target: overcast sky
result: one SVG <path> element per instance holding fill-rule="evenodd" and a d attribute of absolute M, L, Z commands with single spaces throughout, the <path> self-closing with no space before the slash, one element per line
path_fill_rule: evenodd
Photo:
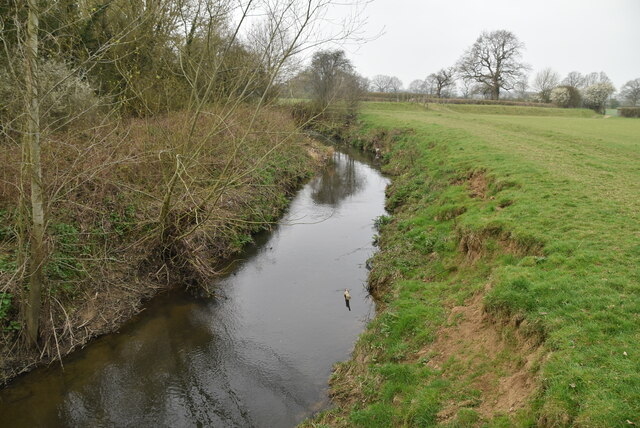
<path fill-rule="evenodd" d="M 359 47 L 349 46 L 344 47 L 359 73 L 367 77 L 379 74 L 395 75 L 401 79 L 406 88 L 413 79 L 422 79 L 441 68 L 453 65 L 468 47 L 472 45 L 481 32 L 502 29 L 511 30 L 525 45 L 523 60 L 532 66 L 532 76 L 542 68 L 551 67 L 563 76 L 574 70 L 584 73 L 605 71 L 618 89 L 629 80 L 640 77 L 640 0 L 373 0 L 365 12 L 369 19 L 364 30 L 369 36 L 383 31 L 382 36 Z"/>

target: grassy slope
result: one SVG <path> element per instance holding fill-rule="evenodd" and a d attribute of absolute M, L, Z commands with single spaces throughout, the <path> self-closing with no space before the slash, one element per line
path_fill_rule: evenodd
<path fill-rule="evenodd" d="M 511 115 L 461 113 L 453 109 L 427 110 L 415 106 L 371 103 L 364 110 L 360 140 L 382 144 L 375 127 L 412 129 L 389 146 L 387 171 L 396 175 L 388 197 L 393 216 L 381 229 L 381 252 L 376 256 L 370 282 L 383 288 L 384 308 L 357 345 L 353 360 L 339 366 L 331 384 L 339 407 L 315 419 L 309 425 L 376 426 L 426 426 L 439 423 L 452 426 L 488 424 L 492 426 L 629 426 L 627 421 L 640 422 L 640 323 L 640 120 L 528 116 L 526 107 Z M 439 330 L 462 321 L 448 316 L 451 307 L 468 304 L 475 295 L 483 296 L 483 308 L 502 336 L 500 352 L 490 358 L 473 354 L 463 346 L 438 365 Z M 499 396 L 499 383 L 518 369 L 535 380 L 524 406 L 495 415 L 491 410 L 491 382 Z M 472 189 L 479 176 L 487 187 L 479 194 Z"/>
<path fill-rule="evenodd" d="M 451 104 L 431 105 L 430 103 L 429 108 L 433 110 L 448 111 L 460 113 L 478 114 L 485 115 L 506 115 L 529 116 L 548 116 L 577 117 L 592 118 L 597 115 L 591 110 L 587 109 L 568 109 L 544 107 L 520 107 L 500 105 L 484 105 L 462 104 Z"/>

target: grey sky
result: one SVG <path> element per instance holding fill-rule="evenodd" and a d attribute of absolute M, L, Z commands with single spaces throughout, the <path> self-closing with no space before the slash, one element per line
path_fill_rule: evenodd
<path fill-rule="evenodd" d="M 344 47 L 360 74 L 369 77 L 378 74 L 396 75 L 406 87 L 413 79 L 421 79 L 443 67 L 453 65 L 483 30 L 507 29 L 513 32 L 526 46 L 523 55 L 523 60 L 532 66 L 531 75 L 542 68 L 551 67 L 563 76 L 574 70 L 584 73 L 605 71 L 618 89 L 629 80 L 640 77 L 640 0 L 450 0 L 446 1 L 426 0 L 374 0 L 367 9 L 368 22 L 365 33 L 372 35 L 384 28 L 384 35 L 358 48 L 351 46 Z"/>

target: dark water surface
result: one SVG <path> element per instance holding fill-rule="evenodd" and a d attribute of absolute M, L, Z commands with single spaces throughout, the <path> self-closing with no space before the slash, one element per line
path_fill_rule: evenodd
<path fill-rule="evenodd" d="M 104 336 L 64 360 L 64 370 L 57 364 L 38 370 L 18 379 L 0 393 L 0 427 L 66 426 L 90 427 L 107 426 L 140 426 L 289 427 L 328 404 L 327 385 L 333 363 L 348 358 L 358 334 L 373 311 L 373 304 L 366 294 L 366 260 L 375 252 L 372 243 L 374 218 L 383 214 L 385 179 L 362 155 L 336 152 L 334 164 L 304 187 L 293 200 L 289 212 L 272 233 L 262 235 L 237 264 L 235 272 L 217 283 L 218 298 L 200 300 L 176 291 L 154 299 L 145 311 L 116 334 Z M 346 308 L 343 296 L 344 287 L 351 290 L 351 312 Z"/>

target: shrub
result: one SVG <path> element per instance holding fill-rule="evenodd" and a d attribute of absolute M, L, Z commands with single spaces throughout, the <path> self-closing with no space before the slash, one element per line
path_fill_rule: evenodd
<path fill-rule="evenodd" d="M 90 119 L 96 112 L 100 102 L 89 82 L 83 76 L 73 72 L 65 63 L 53 60 L 49 60 L 41 64 L 39 72 L 40 80 L 40 90 L 42 95 L 41 114 L 45 124 L 55 130 L 65 129 L 70 123 L 85 119 Z"/>
<path fill-rule="evenodd" d="M 619 116 L 626 117 L 636 118 L 640 118 L 640 107 L 620 107 L 622 108 L 618 108 L 618 112 Z"/>
<path fill-rule="evenodd" d="M 580 107 L 582 101 L 580 93 L 578 89 L 572 86 L 558 86 L 551 91 L 550 97 L 551 101 L 559 107 L 566 108 L 575 108 Z"/>
<path fill-rule="evenodd" d="M 584 92 L 584 105 L 589 108 L 590 108 L 599 113 L 604 114 L 607 100 L 616 89 L 609 83 L 596 83 L 586 88 Z"/>
<path fill-rule="evenodd" d="M 72 123 L 82 120 L 90 121 L 97 112 L 100 101 L 87 79 L 72 70 L 63 62 L 52 60 L 48 60 L 41 63 L 39 69 L 39 92 L 41 96 L 40 111 L 40 120 L 43 127 L 48 127 L 50 131 L 62 131 Z M 4 100 L 0 109 L 0 121 L 8 128 L 19 129 L 20 125 L 16 122 L 21 120 L 24 107 L 23 88 L 18 78 L 5 70 L 1 70 L 0 75 L 0 97 Z M 20 69 L 16 68 L 16 73 L 21 73 Z"/>

